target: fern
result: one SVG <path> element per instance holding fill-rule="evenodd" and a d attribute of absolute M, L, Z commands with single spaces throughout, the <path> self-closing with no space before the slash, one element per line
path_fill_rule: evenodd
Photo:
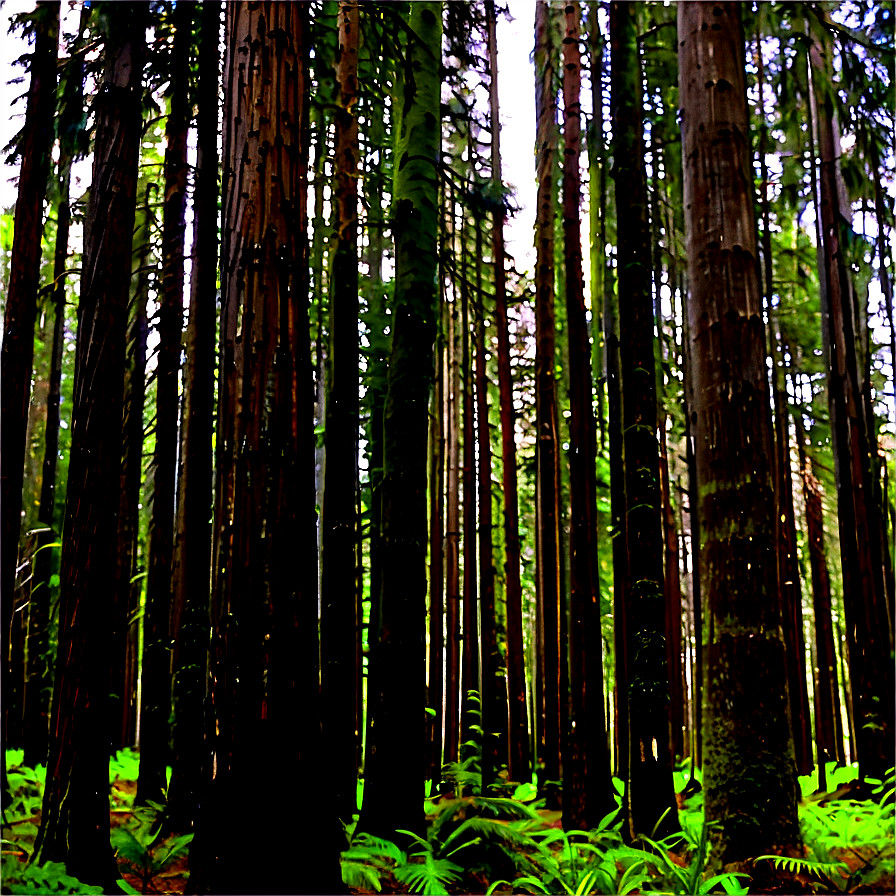
<path fill-rule="evenodd" d="M 447 896 L 446 885 L 460 881 L 459 874 L 463 869 L 458 865 L 445 858 L 435 858 L 430 850 L 422 850 L 412 854 L 415 858 L 422 857 L 424 862 L 410 862 L 395 869 L 394 874 L 396 879 L 410 888 L 411 892 L 420 893 L 424 896 Z"/>
<path fill-rule="evenodd" d="M 379 893 L 382 888 L 378 871 L 369 865 L 357 861 L 347 860 L 344 853 L 341 862 L 341 873 L 343 883 L 348 887 L 359 889 L 371 889 Z"/>
<path fill-rule="evenodd" d="M 754 862 L 765 860 L 772 861 L 777 869 L 795 873 L 812 873 L 835 881 L 835 874 L 842 869 L 848 870 L 848 865 L 843 862 L 830 862 L 812 861 L 796 857 L 792 857 L 769 855 L 755 857 Z"/>

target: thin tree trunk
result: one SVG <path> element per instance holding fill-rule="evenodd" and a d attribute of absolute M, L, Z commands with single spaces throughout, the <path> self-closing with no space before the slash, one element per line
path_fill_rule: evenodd
<path fill-rule="evenodd" d="M 335 114 L 335 170 L 336 244 L 332 262 L 326 404 L 324 491 L 321 528 L 321 697 L 323 738 L 330 771 L 328 777 L 338 815 L 347 823 L 356 811 L 356 723 L 349 709 L 356 702 L 353 646 L 356 626 L 355 602 L 356 480 L 359 415 L 358 262 L 358 120 L 356 115 L 359 26 L 359 8 L 356 0 L 342 0 L 338 14 L 338 46 L 335 69 L 340 94 Z"/>
<path fill-rule="evenodd" d="M 10 666 L 9 636 L 13 621 L 15 581 L 20 532 L 25 452 L 40 264 L 43 211 L 53 139 L 53 116 L 55 104 L 56 65 L 60 4 L 56 2 L 38 2 L 35 13 L 35 44 L 30 66 L 31 81 L 28 93 L 23 141 L 18 150 L 22 160 L 16 205 L 9 279 L 5 305 L 0 383 L 0 403 L 3 421 L 0 454 L 0 603 L 2 614 L 0 680 L 4 694 L 12 694 L 12 670 Z M 3 701 L 1 741 L 9 746 L 7 727 L 13 714 L 21 713 L 22 707 L 18 701 L 7 699 Z M 10 797 L 4 764 L 2 770 L 2 800 L 4 807 Z"/>
<path fill-rule="evenodd" d="M 596 506 L 596 430 L 592 406 L 591 357 L 585 309 L 580 219 L 581 209 L 581 187 L 579 169 L 581 150 L 580 94 L 581 60 L 579 45 L 580 9 L 576 1 L 566 5 L 566 31 L 562 51 L 564 109 L 563 216 L 566 308 L 568 325 L 570 406 L 569 435 L 570 501 L 571 505 L 569 643 L 570 714 L 568 755 L 564 763 L 564 828 L 588 830 L 613 807 L 603 716 L 603 673 L 599 638 L 595 644 L 594 635 L 600 628 Z"/>
<path fill-rule="evenodd" d="M 455 762 L 459 760 L 460 684 L 460 569 L 459 565 L 460 511 L 460 365 L 458 354 L 458 297 L 455 289 L 453 299 L 448 312 L 448 342 L 447 447 L 448 455 L 447 478 L 447 526 L 445 534 L 446 596 L 447 605 L 446 624 L 447 633 L 444 762 Z M 448 218 L 450 230 L 447 236 L 450 246 L 454 241 L 454 200 L 451 192 L 448 201 Z"/>
<path fill-rule="evenodd" d="M 828 329 L 829 361 L 828 375 L 831 428 L 837 486 L 843 584 L 851 688 L 861 776 L 882 779 L 891 764 L 890 746 L 894 730 L 893 671 L 889 646 L 890 622 L 879 555 L 878 528 L 871 484 L 868 429 L 860 399 L 856 353 L 854 311 L 848 273 L 840 246 L 840 217 L 849 210 L 840 208 L 837 174 L 839 148 L 831 94 L 826 88 L 816 104 L 820 153 L 820 215 L 825 259 L 821 275 L 825 282 L 822 325 Z M 826 58 L 827 49 L 813 45 L 809 53 L 816 84 L 827 84 L 831 64 Z"/>
<path fill-rule="evenodd" d="M 520 569 L 520 544 L 515 431 L 505 265 L 504 233 L 505 207 L 502 200 L 501 208 L 493 213 L 492 240 L 495 286 L 495 308 L 502 453 L 502 487 L 504 498 L 505 590 L 507 621 L 507 658 L 509 779 L 513 781 L 528 781 L 530 777 L 529 740 L 522 624 Z M 493 187 L 499 190 L 502 186 L 498 92 L 498 71 L 495 2 L 486 0 L 490 77 L 491 175 Z"/>
<path fill-rule="evenodd" d="M 552 46 L 550 8 L 545 1 L 536 4 L 535 20 L 537 181 L 538 185 L 536 228 L 536 352 L 535 367 L 537 455 L 536 489 L 537 589 L 537 614 L 540 621 L 540 652 L 543 662 L 543 672 L 539 677 L 543 682 L 543 778 L 539 783 L 558 781 L 560 776 L 560 647 L 559 640 L 560 584 L 558 497 L 559 478 L 555 370 L 554 247 L 554 227 L 553 182 L 558 139 L 554 88 L 556 48 Z M 558 795 L 552 788 L 551 801 L 556 801 Z"/>
<path fill-rule="evenodd" d="M 73 396 L 72 435 L 60 580 L 58 658 L 54 688 L 49 755 L 40 829 L 35 844 L 35 862 L 64 861 L 68 872 L 82 881 L 113 891 L 118 874 L 109 843 L 108 768 L 108 699 L 110 679 L 109 639 L 113 592 L 107 587 L 116 558 L 118 494 L 107 486 L 119 476 L 126 325 L 141 127 L 141 84 L 148 3 L 105 5 L 105 71 L 95 107 L 96 131 L 93 176 L 86 226 L 79 312 L 79 348 Z"/>
<path fill-rule="evenodd" d="M 477 309 L 475 314 L 476 389 L 478 459 L 479 559 L 481 586 L 480 619 L 482 654 L 481 724 L 483 732 L 482 758 L 481 763 L 483 794 L 495 779 L 498 772 L 507 762 L 506 722 L 507 718 L 507 696 L 504 688 L 498 640 L 495 600 L 491 476 L 491 443 L 490 439 L 485 315 L 482 265 L 484 218 L 476 216 L 476 253 L 475 258 Z"/>
<path fill-rule="evenodd" d="M 141 758 L 136 803 L 144 805 L 149 801 L 165 802 L 167 788 L 166 768 L 169 758 L 169 720 L 171 712 L 170 643 L 169 623 L 172 610 L 172 575 L 178 443 L 179 379 L 183 317 L 185 219 L 187 192 L 187 139 L 190 115 L 188 103 L 192 7 L 180 3 L 173 12 L 172 66 L 169 85 L 170 107 L 166 128 L 165 191 L 163 210 L 161 296 L 158 330 L 159 341 L 156 372 L 156 430 L 152 500 L 148 539 L 147 584 L 141 688 Z"/>
<path fill-rule="evenodd" d="M 219 2 L 204 2 L 200 14 L 199 82 L 197 90 L 197 167 L 193 203 L 194 217 L 189 319 L 186 341 L 174 570 L 171 624 L 174 715 L 172 776 L 168 792 L 168 821 L 174 831 L 189 831 L 196 822 L 204 796 L 202 774 L 203 706 L 207 676 L 209 586 L 213 468 L 212 456 L 217 248 L 218 135 L 217 66 L 221 8 Z"/>
<path fill-rule="evenodd" d="M 805 645 L 802 627 L 802 606 L 791 478 L 788 416 L 786 398 L 783 392 L 777 337 L 772 306 L 774 263 L 771 238 L 768 169 L 766 160 L 768 129 L 765 116 L 764 93 L 765 77 L 760 35 L 757 30 L 756 57 L 758 77 L 760 128 L 758 152 L 760 167 L 760 187 L 759 204 L 762 222 L 763 294 L 768 321 L 768 350 L 771 360 L 771 386 L 774 411 L 774 468 L 776 483 L 775 539 L 778 581 L 784 637 L 787 650 L 788 690 L 795 756 L 799 775 L 809 774 L 813 766 L 805 662 Z"/>
<path fill-rule="evenodd" d="M 691 296 L 688 304 L 694 400 L 693 406 L 702 544 L 701 560 L 708 610 L 707 704 L 704 789 L 714 868 L 766 852 L 785 854 L 802 848 L 797 812 L 798 789 L 787 706 L 785 646 L 779 636 L 780 613 L 774 557 L 774 478 L 771 471 L 772 441 L 759 283 L 744 62 L 744 40 L 740 6 L 683 2 L 678 7 L 678 26 L 686 235 Z M 755 798 L 758 785 L 764 796 L 759 804 Z"/>
<path fill-rule="evenodd" d="M 71 211 L 70 199 L 71 167 L 84 117 L 83 89 L 84 73 L 83 54 L 79 52 L 89 16 L 89 8 L 82 8 L 78 35 L 74 47 L 75 51 L 68 63 L 67 83 L 68 91 L 62 98 L 60 114 L 60 153 L 57 169 L 59 195 L 53 277 L 54 322 L 45 431 L 45 449 L 42 470 L 39 518 L 43 531 L 39 531 L 34 563 L 34 579 L 31 592 L 28 651 L 29 663 L 24 699 L 24 764 L 29 767 L 47 763 L 51 688 L 49 661 L 49 635 L 50 583 L 53 553 L 49 545 L 59 540 L 59 533 L 54 530 L 56 475 L 59 447 L 61 384 L 65 321 L 65 291 Z"/>
<path fill-rule="evenodd" d="M 479 664 L 478 600 L 476 509 L 475 430 L 474 388 L 470 336 L 470 311 L 467 251 L 467 226 L 466 213 L 462 210 L 460 287 L 461 297 L 463 420 L 463 577 L 462 701 L 461 758 L 481 751 L 481 739 L 473 727 L 481 724 L 481 702 Z"/>
<path fill-rule="evenodd" d="M 611 3 L 612 106 L 615 159 L 621 359 L 624 388 L 622 393 L 629 581 L 624 600 L 629 693 L 629 825 L 632 838 L 659 825 L 660 834 L 678 830 L 669 751 L 668 680 L 665 634 L 663 556 L 659 478 L 659 448 L 657 440 L 654 312 L 650 284 L 650 243 L 643 155 L 641 86 L 635 9 L 629 4 Z"/>

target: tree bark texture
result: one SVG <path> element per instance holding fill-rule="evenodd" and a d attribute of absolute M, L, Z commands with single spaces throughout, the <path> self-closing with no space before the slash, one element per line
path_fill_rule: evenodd
<path fill-rule="evenodd" d="M 172 776 L 168 791 L 168 815 L 173 830 L 190 830 L 197 820 L 203 795 L 203 706 L 207 676 L 210 583 L 211 529 L 209 522 L 213 501 L 213 454 L 212 450 L 216 324 L 218 154 L 218 86 L 217 67 L 221 3 L 206 1 L 200 10 L 199 83 L 197 87 L 197 166 L 193 202 L 194 217 L 189 319 L 187 330 L 183 393 L 171 621 L 174 721 L 172 729 Z"/>
<path fill-rule="evenodd" d="M 438 168 L 440 157 L 440 74 L 442 19 L 442 2 L 410 3 L 408 25 L 415 38 L 408 46 L 403 67 L 396 74 L 393 96 L 395 148 L 392 194 L 396 268 L 392 320 L 392 342 L 384 420 L 384 476 L 382 486 L 383 551 L 382 614 L 380 629 L 372 638 L 377 685 L 367 701 L 371 720 L 364 808 L 360 822 L 361 829 L 390 839 L 399 826 L 423 832 L 418 776 L 408 770 L 420 769 L 426 721 L 419 715 L 424 696 L 424 670 L 412 658 L 422 661 L 426 582 L 426 449 L 429 399 L 434 365 L 433 346 L 438 320 Z"/>
<path fill-rule="evenodd" d="M 551 9 L 547 2 L 538 2 L 535 13 L 536 174 L 538 187 L 536 211 L 536 348 L 535 371 L 537 447 L 536 495 L 537 617 L 540 622 L 539 653 L 542 659 L 543 700 L 540 708 L 542 715 L 543 764 L 538 783 L 558 781 L 560 774 L 560 560 L 560 542 L 558 505 L 559 477 L 555 368 L 554 218 L 553 189 L 558 139 L 556 96 L 554 90 L 556 48 L 551 35 Z"/>
<path fill-rule="evenodd" d="M 290 754 L 296 763 L 271 824 L 271 849 L 286 852 L 299 841 L 319 855 L 304 883 L 313 892 L 339 889 L 338 850 L 341 838 L 334 806 L 314 818 L 288 808 L 303 799 L 320 799 L 320 711 L 318 703 L 317 589 L 314 563 L 294 564 L 295 551 L 314 557 L 316 544 L 312 466 L 312 405 L 307 308 L 307 178 L 308 172 L 309 10 L 307 5 L 284 2 L 241 2 L 227 5 L 225 25 L 225 130 L 221 332 L 212 613 L 211 709 L 214 713 L 214 777 L 190 856 L 198 852 L 203 867 L 195 891 L 285 893 L 296 887 L 291 870 L 272 862 L 259 872 L 254 862 L 236 862 L 227 847 L 231 831 L 227 807 L 252 768 Z"/>
<path fill-rule="evenodd" d="M 565 291 L 569 348 L 569 403 L 570 544 L 569 651 L 570 716 L 567 728 L 568 747 L 564 767 L 564 825 L 567 830 L 591 828 L 614 807 L 603 717 L 603 672 L 601 645 L 597 536 L 596 483 L 596 429 L 592 404 L 591 353 L 586 317 L 581 240 L 581 183 L 579 170 L 581 150 L 581 53 L 579 48 L 581 11 L 578 2 L 569 2 L 565 8 L 566 29 L 562 50 L 564 112 L 563 205 L 563 224 L 565 268 Z"/>
<path fill-rule="evenodd" d="M 663 554 L 657 430 L 654 313 L 651 288 L 650 246 L 642 130 L 641 74 L 638 53 L 636 7 L 626 3 L 612 3 L 610 9 L 611 87 L 617 220 L 617 258 L 620 328 L 620 357 L 624 387 L 622 392 L 626 515 L 629 580 L 624 599 L 627 676 L 629 707 L 629 826 L 632 837 L 652 830 L 668 808 L 658 831 L 670 833 L 678 829 L 669 751 L 668 680 L 665 629 Z"/>
<path fill-rule="evenodd" d="M 59 861 L 79 880 L 113 890 L 118 875 L 109 842 L 107 711 L 110 680 L 109 651 L 113 592 L 109 587 L 118 544 L 116 524 L 119 496 L 107 484 L 119 477 L 126 326 L 141 128 L 141 83 L 148 4 L 104 4 L 106 36 L 104 74 L 95 107 L 96 131 L 92 185 L 86 223 L 79 314 L 79 348 L 73 397 L 72 436 L 60 580 L 58 654 L 52 709 L 50 743 L 41 825 L 35 845 L 36 862 Z"/>
<path fill-rule="evenodd" d="M 358 180 L 359 158 L 357 106 L 358 84 L 359 6 L 355 0 L 342 0 L 338 13 L 338 46 L 335 69 L 339 102 L 335 111 L 335 182 L 336 228 L 330 287 L 326 395 L 324 495 L 321 522 L 321 701 L 324 744 L 330 772 L 328 777 L 339 816 L 348 823 L 357 810 L 356 785 L 357 776 L 356 745 L 359 733 L 351 707 L 356 703 L 355 632 L 357 623 L 355 605 L 356 494 L 355 487 L 358 453 L 359 403 L 358 272 Z"/>
<path fill-rule="evenodd" d="M 32 57 L 23 138 L 19 151 L 22 159 L 15 211 L 12 253 L 5 306 L 2 351 L 0 358 L 0 403 L 3 421 L 0 448 L 0 605 L 2 609 L 0 676 L 3 692 L 12 695 L 9 641 L 14 609 L 14 595 L 20 533 L 28 409 L 30 398 L 43 220 L 43 206 L 50 166 L 55 102 L 56 66 L 60 5 L 56 2 L 38 2 L 35 11 L 35 43 Z M 2 709 L 2 742 L 9 747 L 7 727 L 11 713 L 22 713 L 20 700 L 6 699 Z M 3 771 L 3 802 L 7 799 L 5 765 Z"/>
<path fill-rule="evenodd" d="M 515 430 L 506 280 L 504 236 L 505 211 L 503 203 L 493 214 L 492 231 L 492 252 L 494 264 L 495 311 L 502 456 L 502 483 L 504 499 L 505 589 L 507 624 L 507 669 L 509 753 L 508 764 L 509 780 L 528 781 L 530 777 L 528 714 L 527 710 L 521 600 L 519 517 Z M 489 69 L 490 73 L 491 169 L 494 188 L 502 187 L 500 145 L 500 125 L 498 95 L 498 55 L 496 33 L 496 14 L 494 0 L 487 0 Z"/>
<path fill-rule="evenodd" d="M 856 354 L 856 315 L 847 265 L 841 250 L 841 221 L 851 210 L 841 207 L 837 182 L 839 147 L 829 76 L 828 46 L 813 45 L 810 52 L 816 96 L 820 167 L 820 214 L 824 260 L 820 274 L 824 282 L 822 324 L 827 330 L 829 363 L 828 389 L 837 492 L 846 630 L 860 775 L 882 779 L 891 764 L 894 723 L 893 690 L 893 666 L 890 656 L 890 619 L 886 603 L 877 518 L 878 509 L 873 498 L 867 420 L 862 406 Z"/>
<path fill-rule="evenodd" d="M 170 639 L 169 624 L 172 608 L 172 578 L 178 445 L 179 379 L 183 323 L 185 218 L 187 195 L 187 137 L 190 120 L 189 93 L 189 70 L 192 18 L 192 7 L 180 3 L 173 11 L 172 65 L 168 90 L 170 105 L 166 126 L 166 146 L 164 166 L 165 190 L 163 201 L 161 295 L 157 332 L 159 338 L 156 372 L 156 430 L 152 493 L 147 552 L 147 580 L 141 684 L 141 757 L 136 804 L 146 805 L 148 801 L 164 802 L 167 789 L 166 769 L 169 759 L 169 719 L 171 714 Z"/>
<path fill-rule="evenodd" d="M 707 822 L 719 822 L 711 829 L 712 861 L 716 867 L 766 852 L 786 854 L 801 847 L 797 810 L 798 791 L 788 710 L 785 645 L 782 641 L 774 541 L 774 482 L 771 468 L 772 440 L 757 252 L 744 63 L 743 29 L 737 4 L 680 3 L 678 23 L 686 234 L 690 283 L 689 320 L 694 400 L 691 412 L 695 435 L 701 531 L 701 572 L 706 604 L 706 719 L 704 785 Z"/>

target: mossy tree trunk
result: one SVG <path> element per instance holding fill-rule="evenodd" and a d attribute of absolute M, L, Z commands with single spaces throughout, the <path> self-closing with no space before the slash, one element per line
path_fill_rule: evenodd
<path fill-rule="evenodd" d="M 694 423 L 701 533 L 701 573 L 707 611 L 704 782 L 706 821 L 711 823 L 712 865 L 718 867 L 765 853 L 786 854 L 801 847 L 797 810 L 798 790 L 788 709 L 785 646 L 781 637 L 774 526 L 775 498 L 771 425 L 765 354 L 744 63 L 744 37 L 739 4 L 680 3 L 678 23 L 685 209 L 690 298 L 688 306 L 694 400 L 690 410 Z"/>
<path fill-rule="evenodd" d="M 382 484 L 382 581 L 380 630 L 371 636 L 376 685 L 367 702 L 371 717 L 364 805 L 359 827 L 373 834 L 394 839 L 397 827 L 423 832 L 420 792 L 425 725 L 423 668 L 423 631 L 426 585 L 426 508 L 428 415 L 438 314 L 438 193 L 440 149 L 440 79 L 442 2 L 414 2 L 408 6 L 408 45 L 403 66 L 396 73 L 393 95 L 395 159 L 392 193 L 396 267 L 392 317 L 392 341 L 384 419 L 384 474 Z"/>

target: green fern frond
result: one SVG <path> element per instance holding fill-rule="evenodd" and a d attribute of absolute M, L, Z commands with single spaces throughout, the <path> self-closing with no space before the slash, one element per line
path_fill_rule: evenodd
<path fill-rule="evenodd" d="M 756 858 L 754 862 L 765 860 L 772 861 L 777 869 L 798 873 L 813 873 L 833 880 L 836 873 L 842 869 L 848 870 L 848 865 L 843 862 L 821 862 L 792 857 L 769 855 L 763 855 Z"/>
<path fill-rule="evenodd" d="M 445 840 L 442 847 L 442 851 L 457 848 L 471 837 L 477 837 L 522 848 L 530 844 L 530 838 L 525 834 L 508 825 L 493 819 L 485 818 L 481 816 L 472 816 L 460 824 Z"/>
<path fill-rule="evenodd" d="M 381 884 L 378 872 L 370 865 L 355 861 L 347 860 L 344 857 L 341 861 L 341 870 L 343 883 L 348 887 L 359 889 L 374 889 L 377 893 L 381 892 Z"/>
<path fill-rule="evenodd" d="M 350 849 L 342 853 L 343 857 L 365 861 L 372 861 L 380 863 L 385 859 L 389 859 L 398 864 L 406 862 L 406 854 L 393 842 L 362 832 L 354 836 Z"/>
<path fill-rule="evenodd" d="M 412 893 L 420 893 L 424 896 L 447 896 L 446 885 L 460 881 L 458 873 L 462 871 L 461 867 L 447 859 L 435 859 L 431 852 L 422 853 L 423 862 L 415 862 L 407 864 L 395 869 L 394 875 L 398 881 L 407 885 Z"/>

